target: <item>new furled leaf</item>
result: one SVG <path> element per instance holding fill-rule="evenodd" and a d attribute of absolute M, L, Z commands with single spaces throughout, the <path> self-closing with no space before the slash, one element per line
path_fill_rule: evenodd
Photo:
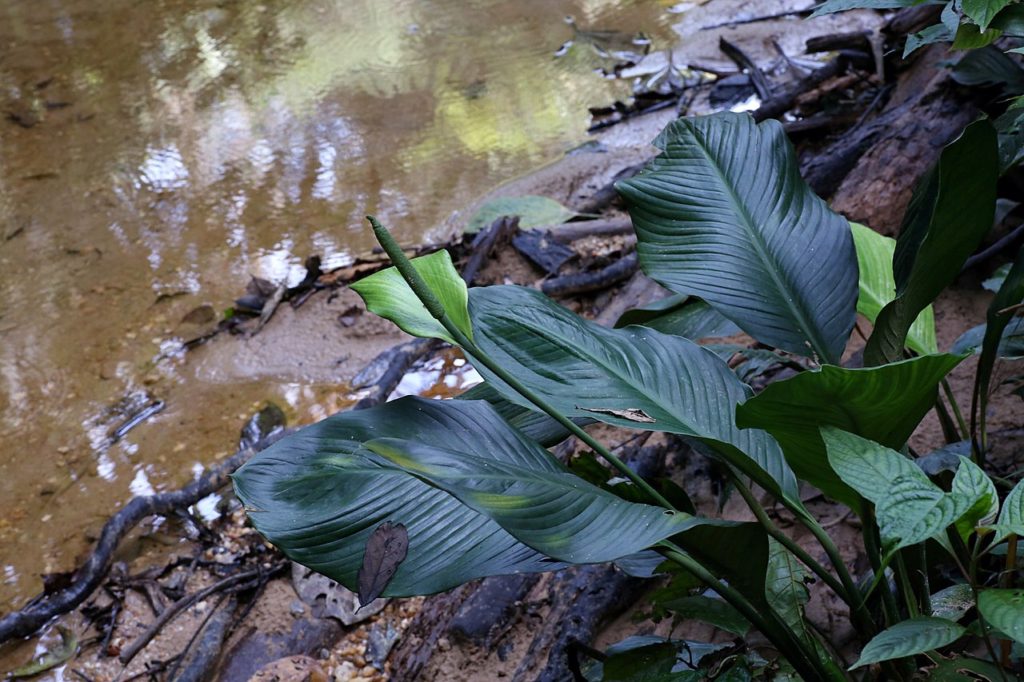
<path fill-rule="evenodd" d="M 878 233 L 868 227 L 858 223 L 850 223 L 857 254 L 859 269 L 859 291 L 857 311 L 873 324 L 883 307 L 896 297 L 896 287 L 892 271 L 892 263 L 896 240 Z M 920 314 L 911 327 L 906 340 L 906 346 L 921 355 L 938 353 L 933 309 L 930 304 Z"/>
<path fill-rule="evenodd" d="M 944 149 L 939 160 L 915 189 L 895 249 L 893 265 L 897 296 L 881 310 L 877 317 L 874 330 L 865 349 L 865 365 L 879 365 L 901 358 L 906 337 L 915 319 L 959 273 L 965 261 L 975 250 L 993 224 L 999 164 L 996 131 L 987 119 L 970 124 L 961 135 Z"/>
<path fill-rule="evenodd" d="M 871 664 L 920 654 L 950 644 L 958 639 L 966 633 L 966 629 L 954 622 L 940 618 L 930 617 L 917 617 L 900 622 L 875 636 L 864 648 L 858 661 L 852 666 L 851 670 Z"/>
<path fill-rule="evenodd" d="M 394 266 L 354 282 L 350 287 L 361 296 L 370 311 L 393 322 L 404 331 L 414 336 L 440 339 L 455 344 L 449 333 L 427 310 Z M 423 278 L 443 307 L 445 313 L 466 336 L 472 338 L 472 331 L 467 310 L 468 295 L 466 284 L 455 269 L 447 250 L 441 250 L 432 254 L 412 259 L 411 263 Z"/>
<path fill-rule="evenodd" d="M 626 200 L 637 233 L 639 262 L 647 274 L 671 290 L 700 297 L 759 341 L 798 354 L 817 357 L 823 362 L 837 363 L 854 324 L 858 268 L 848 224 L 813 193 L 800 176 L 793 149 L 780 124 L 772 119 L 757 125 L 748 114 L 723 113 L 703 117 L 678 119 L 670 124 L 654 142 L 662 151 L 640 174 L 616 185 Z"/>
<path fill-rule="evenodd" d="M 902 447 L 920 421 L 934 404 L 939 383 L 963 358 L 949 355 L 928 355 L 875 368 L 847 369 L 828 365 L 814 371 L 804 372 L 785 380 L 772 383 L 759 394 L 736 408 L 737 424 L 742 428 L 753 427 L 765 429 L 779 441 L 788 462 L 798 476 L 814 485 L 831 497 L 856 508 L 856 497 L 829 465 L 819 428 L 823 426 L 836 427 L 894 448 Z"/>

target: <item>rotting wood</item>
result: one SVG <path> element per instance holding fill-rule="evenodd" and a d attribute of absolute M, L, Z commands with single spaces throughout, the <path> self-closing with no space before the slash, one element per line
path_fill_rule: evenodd
<path fill-rule="evenodd" d="M 597 271 L 575 273 L 547 280 L 542 283 L 541 288 L 546 295 L 553 296 L 565 296 L 596 291 L 615 285 L 631 276 L 639 268 L 637 254 L 633 252 Z"/>

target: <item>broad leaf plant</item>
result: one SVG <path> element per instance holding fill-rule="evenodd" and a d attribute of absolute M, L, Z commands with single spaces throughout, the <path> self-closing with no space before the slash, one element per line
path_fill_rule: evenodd
<path fill-rule="evenodd" d="M 384 226 L 368 219 L 395 266 L 352 285 L 370 309 L 413 335 L 438 338 L 459 347 L 486 382 L 455 400 L 400 399 L 366 410 L 340 413 L 285 438 L 253 458 L 233 478 L 256 529 L 291 558 L 369 597 L 432 594 L 484 576 L 557 570 L 571 565 L 604 562 L 671 576 L 652 597 L 655 609 L 743 635 L 757 630 L 768 644 L 729 660 L 734 671 L 763 672 L 763 679 L 977 679 L 1008 679 L 1024 640 L 1024 591 L 1016 565 L 1024 520 L 1024 484 L 986 474 L 986 408 L 993 372 L 1024 295 L 1024 256 L 1005 272 L 975 345 L 961 353 L 939 352 L 931 303 L 952 281 L 992 227 L 1000 167 L 996 130 L 987 119 L 973 123 L 949 145 L 916 190 L 897 241 L 836 215 L 801 179 L 793 150 L 779 123 L 726 113 L 673 121 L 655 141 L 662 153 L 638 175 L 619 184 L 636 229 L 642 270 L 678 296 L 627 315 L 619 328 L 605 328 L 574 314 L 532 289 L 516 286 L 466 287 L 445 250 L 409 261 Z M 586 428 L 593 423 L 672 434 L 719 463 L 755 520 L 731 520 L 693 510 L 681 488 L 641 478 Z M 717 645 L 633 637 L 611 648 L 585 672 L 592 680 L 702 680 L 726 673 L 699 661 Z M 804 507 L 801 485 L 814 487 L 859 518 L 870 570 L 858 575 L 842 558 L 828 530 Z M 783 360 L 795 371 L 756 394 L 727 361 L 736 348 L 702 346 L 694 341 L 710 329 L 745 332 L 760 344 L 750 362 Z M 803 614 L 812 578 L 843 601 L 859 642 L 859 658 L 847 662 Z M 942 414 L 951 444 L 941 467 L 927 467 L 906 445 L 919 423 L 933 408 Z M 980 353 L 974 405 L 960 407 L 944 382 L 970 351 Z M 571 436 L 580 440 L 608 469 L 591 467 L 585 478 L 546 449 Z M 807 550 L 780 528 L 763 506 L 764 494 L 786 509 L 819 545 Z M 873 324 L 860 367 L 843 365 L 858 314 Z"/>

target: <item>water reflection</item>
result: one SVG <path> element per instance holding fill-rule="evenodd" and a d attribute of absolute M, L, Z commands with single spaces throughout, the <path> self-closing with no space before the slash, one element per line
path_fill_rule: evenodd
<path fill-rule="evenodd" d="M 206 463 L 233 449 L 240 425 L 258 402 L 269 399 L 287 406 L 293 419 L 317 420 L 346 405 L 348 397 L 334 384 L 311 384 L 266 372 L 250 380 L 207 381 L 186 370 L 175 341 L 182 316 L 205 302 L 220 313 L 253 276 L 293 284 L 302 278 L 304 258 L 317 252 L 328 268 L 343 265 L 372 246 L 361 217 L 375 212 L 407 241 L 417 240 L 483 191 L 584 141 L 588 107 L 627 93 L 628 85 L 596 77 L 591 59 L 553 59 L 554 51 L 574 35 L 562 18 L 571 13 L 579 25 L 668 38 L 669 17 L 661 0 L 473 0 L 445 3 L 404 0 L 292 0 L 215 4 L 200 0 L 51 0 L 45 3 L 12 2 L 0 4 L 0 108 L 10 119 L 0 120 L 0 489 L 0 555 L 9 560 L 0 589 L 0 606 L 38 590 L 38 573 L 66 568 L 117 501 L 139 491 L 157 491 L 182 484 L 197 457 Z M 134 427 L 128 437 L 111 444 L 109 408 L 132 394 L 165 401 L 168 408 Z"/>

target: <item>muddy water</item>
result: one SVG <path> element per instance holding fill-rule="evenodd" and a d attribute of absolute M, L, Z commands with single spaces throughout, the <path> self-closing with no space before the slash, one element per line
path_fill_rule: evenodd
<path fill-rule="evenodd" d="M 0 407 L 0 613 L 39 590 L 41 573 L 69 569 L 112 509 L 132 495 L 178 486 L 218 456 L 233 450 L 243 419 L 267 399 L 282 405 L 294 422 L 320 418 L 346 405 L 345 391 L 331 382 L 300 382 L 265 371 L 246 376 L 186 371 L 184 362 L 157 361 L 179 333 L 183 316 L 205 303 L 218 315 L 255 275 L 276 281 L 301 279 L 303 258 L 316 252 L 334 266 L 371 247 L 361 217 L 376 212 L 408 241 L 424 240 L 462 206 L 499 182 L 553 159 L 586 139 L 587 107 L 625 94 L 626 85 L 596 77 L 594 51 L 577 46 L 560 60 L 552 55 L 574 32 L 562 19 L 572 13 L 579 26 L 648 32 L 656 44 L 668 39 L 672 3 L 654 0 L 458 0 L 301 0 L 250 2 L 95 0 L 12 1 L 0 4 Z M 163 409 L 111 442 L 126 413 L 149 404 Z"/>

